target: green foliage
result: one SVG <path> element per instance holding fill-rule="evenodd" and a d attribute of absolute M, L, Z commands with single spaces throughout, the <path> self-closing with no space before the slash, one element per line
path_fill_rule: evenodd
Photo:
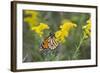
<path fill-rule="evenodd" d="M 91 49 L 90 44 L 91 43 L 90 38 L 86 39 L 83 41 L 82 42 L 79 47 L 78 51 L 75 54 L 76 49 L 78 46 L 82 37 L 82 35 L 81 35 L 83 31 L 82 28 L 82 26 L 86 25 L 86 21 L 90 18 L 90 14 L 88 13 L 84 13 L 68 12 L 59 12 L 43 11 L 37 11 L 39 15 L 38 19 L 38 23 L 39 22 L 47 23 L 50 28 L 50 30 L 48 30 L 44 31 L 44 33 L 43 37 L 39 37 L 34 31 L 30 30 L 29 25 L 28 23 L 24 22 L 24 19 L 23 22 L 23 62 L 30 62 L 47 61 L 54 61 L 69 60 L 73 60 L 90 59 L 91 57 L 91 51 L 90 53 Z M 70 34 L 64 43 L 60 44 L 59 45 L 56 49 L 52 50 L 48 49 L 41 51 L 40 52 L 41 46 L 41 44 L 44 38 L 46 38 L 49 34 L 51 31 L 52 33 L 58 30 L 60 25 L 61 25 L 62 20 L 65 20 L 63 19 L 67 19 L 75 23 L 76 25 L 77 23 L 77 28 L 76 28 L 72 30 L 71 30 L 69 34 Z M 23 17 L 24 18 L 26 17 L 25 13 L 22 14 L 24 14 Z"/>

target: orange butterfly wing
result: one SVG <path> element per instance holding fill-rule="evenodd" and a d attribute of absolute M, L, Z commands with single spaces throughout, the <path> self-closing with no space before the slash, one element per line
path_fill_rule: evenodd
<path fill-rule="evenodd" d="M 48 49 L 49 48 L 48 43 L 48 37 L 47 40 L 46 38 L 42 44 L 42 48 L 44 49 Z"/>

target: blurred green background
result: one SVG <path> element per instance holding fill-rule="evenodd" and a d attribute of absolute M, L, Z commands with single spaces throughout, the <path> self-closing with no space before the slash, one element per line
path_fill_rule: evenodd
<path fill-rule="evenodd" d="M 40 22 L 44 23 L 49 24 L 47 25 L 51 28 L 49 30 L 45 30 L 44 33 L 43 37 L 39 37 L 34 31 L 30 30 L 29 23 L 25 22 L 24 19 L 24 18 L 29 17 L 31 18 L 31 13 L 29 14 L 25 14 L 25 11 L 27 11 L 27 10 L 23 10 L 23 62 L 32 62 L 49 61 L 54 61 L 71 60 L 75 60 L 90 59 L 91 57 L 91 47 L 90 42 L 91 44 L 90 38 L 89 38 L 85 40 L 84 41 L 81 46 L 79 50 L 76 55 L 76 58 L 73 58 L 73 55 L 76 49 L 75 47 L 79 44 L 81 36 L 83 29 L 82 31 L 82 26 L 86 25 L 86 21 L 90 18 L 90 14 L 89 13 L 69 12 L 62 12 L 46 11 L 35 11 L 36 12 L 38 13 L 37 18 L 36 16 L 37 20 L 37 24 L 42 23 Z M 59 26 L 61 25 L 62 20 L 65 20 L 63 19 L 67 19 L 76 24 L 77 24 L 77 28 L 74 28 L 74 29 L 70 31 L 69 36 L 67 37 L 65 42 L 59 45 L 59 47 L 54 50 L 45 50 L 41 52 L 39 50 L 42 42 L 44 38 L 48 36 L 51 31 L 53 33 L 59 30 Z M 34 12 L 34 9 L 33 11 Z"/>

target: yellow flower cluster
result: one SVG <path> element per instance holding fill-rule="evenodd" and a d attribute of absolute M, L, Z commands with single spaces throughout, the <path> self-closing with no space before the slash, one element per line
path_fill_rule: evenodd
<path fill-rule="evenodd" d="M 29 10 L 25 10 L 24 14 L 27 16 L 24 18 L 24 22 L 28 23 L 30 28 L 30 29 L 36 25 L 38 24 L 38 17 L 37 19 L 38 15 L 38 12 L 36 11 Z"/>
<path fill-rule="evenodd" d="M 43 34 L 43 30 L 48 29 L 49 29 L 49 26 L 47 24 L 41 23 L 40 24 L 40 25 L 32 27 L 32 31 L 33 30 L 41 37 Z"/>
<path fill-rule="evenodd" d="M 73 27 L 77 27 L 78 26 L 70 21 L 66 21 L 63 23 L 64 24 L 60 26 L 60 30 L 59 30 L 56 32 L 55 33 L 56 40 L 59 42 L 64 42 L 65 41 L 65 37 L 68 37 L 70 29 L 75 28 Z"/>
<path fill-rule="evenodd" d="M 26 13 L 24 14 L 28 16 L 24 18 L 24 22 L 28 23 L 30 28 L 30 30 L 32 30 L 37 33 L 40 37 L 43 35 L 43 30 L 48 29 L 49 29 L 49 26 L 47 24 L 43 23 L 39 23 L 38 20 L 38 14 L 40 14 L 36 11 L 31 10 L 27 10 L 23 13 Z"/>
<path fill-rule="evenodd" d="M 83 33 L 85 38 L 88 38 L 91 34 L 91 20 L 89 20 L 91 19 L 87 20 L 87 24 L 86 25 L 82 27 L 84 31 Z"/>

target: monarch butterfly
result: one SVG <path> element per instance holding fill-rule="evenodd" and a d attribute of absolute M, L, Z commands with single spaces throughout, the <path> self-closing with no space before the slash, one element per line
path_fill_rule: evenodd
<path fill-rule="evenodd" d="M 49 33 L 51 34 L 46 38 L 44 40 L 41 45 L 42 49 L 53 49 L 57 48 L 58 44 L 58 42 L 57 42 L 55 37 L 54 34 Z"/>

